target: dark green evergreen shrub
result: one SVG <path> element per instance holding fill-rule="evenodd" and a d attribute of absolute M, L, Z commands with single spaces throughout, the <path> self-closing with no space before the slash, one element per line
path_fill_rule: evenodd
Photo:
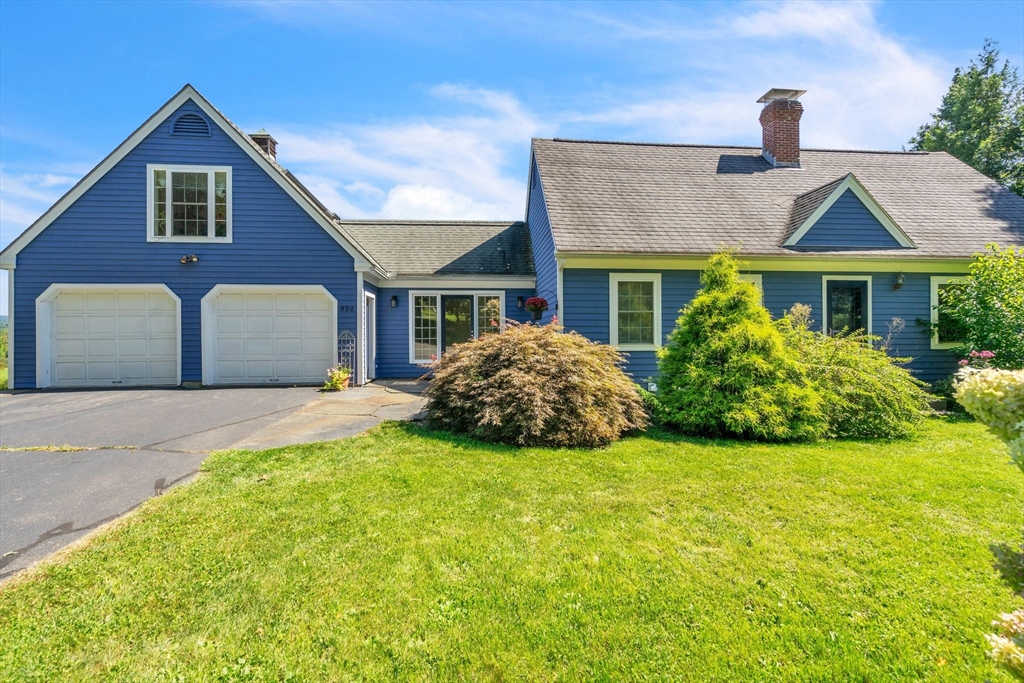
<path fill-rule="evenodd" d="M 595 447 L 609 444 L 627 432 L 646 428 L 648 420 L 637 386 L 621 369 L 625 359 L 615 348 L 591 341 L 576 333 L 564 333 L 555 325 L 519 325 L 508 321 L 504 330 L 454 347 L 435 366 L 435 375 L 425 394 L 428 426 L 488 441 L 520 446 Z"/>
<path fill-rule="evenodd" d="M 659 396 L 664 424 L 685 433 L 773 441 L 808 441 L 827 434 L 827 424 L 819 396 L 760 301 L 759 293 L 753 284 L 740 280 L 736 260 L 728 252 L 713 255 L 701 277 L 702 288 L 681 313 L 676 327 L 659 353 Z"/>
<path fill-rule="evenodd" d="M 894 358 L 875 346 L 880 340 L 860 333 L 826 334 L 810 330 L 809 307 L 797 303 L 777 324 L 789 347 L 794 349 L 807 375 L 823 399 L 822 408 L 827 418 L 831 437 L 896 438 L 909 435 L 931 411 L 929 401 L 934 399 L 925 389 L 925 384 L 915 378 L 903 366 L 910 358 Z"/>

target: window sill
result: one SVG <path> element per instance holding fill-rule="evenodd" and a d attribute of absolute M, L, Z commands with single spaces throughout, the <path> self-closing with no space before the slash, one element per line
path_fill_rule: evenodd
<path fill-rule="evenodd" d="M 621 351 L 656 351 L 660 349 L 660 345 L 652 344 L 623 344 L 619 345 L 613 345 L 617 349 Z"/>
<path fill-rule="evenodd" d="M 963 343 L 959 342 L 949 342 L 943 343 L 937 342 L 933 340 L 930 345 L 931 350 L 949 350 L 958 348 L 963 346 Z"/>
<path fill-rule="evenodd" d="M 225 237 L 188 237 L 182 236 L 162 237 L 149 235 L 146 242 L 196 243 L 222 243 L 229 244 L 233 242 L 231 236 Z"/>

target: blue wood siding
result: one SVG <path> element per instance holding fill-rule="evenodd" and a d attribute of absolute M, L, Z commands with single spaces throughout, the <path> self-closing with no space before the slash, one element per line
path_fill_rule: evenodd
<path fill-rule="evenodd" d="M 546 299 L 549 303 L 549 310 L 545 312 L 542 321 L 547 324 L 557 312 L 557 265 L 554 254 L 555 250 L 546 203 L 538 167 L 534 161 L 530 179 L 531 185 L 529 204 L 527 210 L 527 220 L 531 240 L 536 278 L 537 295 Z"/>
<path fill-rule="evenodd" d="M 869 248 L 888 249 L 902 247 L 899 243 L 886 229 L 851 190 L 847 189 L 798 242 L 797 247 Z"/>
<path fill-rule="evenodd" d="M 182 299 L 182 380 L 201 381 L 200 300 L 215 284 L 316 284 L 325 286 L 339 301 L 338 329 L 356 330 L 356 280 L 352 257 L 305 212 L 296 202 L 214 123 L 209 137 L 170 136 L 170 117 L 19 253 L 15 278 L 15 364 L 12 387 L 29 388 L 35 387 L 35 300 L 51 283 L 165 283 Z M 147 163 L 225 165 L 233 168 L 233 244 L 180 243 L 148 243 L 146 211 Z M 199 262 L 185 266 L 178 261 L 185 253 L 198 255 Z M 202 113 L 198 106 L 189 101 L 177 111 Z"/>
<path fill-rule="evenodd" d="M 378 376 L 382 378 L 412 378 L 422 376 L 427 371 L 424 367 L 409 363 L 409 310 L 410 302 L 409 289 L 381 287 L 379 291 L 377 301 L 377 364 Z M 534 289 L 506 289 L 505 294 L 505 317 L 518 322 L 525 322 L 531 319 L 530 313 L 517 307 L 517 297 L 521 296 L 527 298 L 534 295 Z M 433 288 L 415 288 L 415 291 L 444 292 L 454 290 Z M 397 305 L 393 309 L 390 303 L 392 295 L 397 297 Z M 491 289 L 481 291 L 500 291 Z"/>
<path fill-rule="evenodd" d="M 930 313 L 930 274 L 906 273 L 904 286 L 898 290 L 893 289 L 896 272 L 872 273 L 872 325 L 874 334 L 885 337 L 888 323 L 895 317 L 903 318 L 907 326 L 895 339 L 893 354 L 913 357 L 909 367 L 920 379 L 930 382 L 945 378 L 956 370 L 957 357 L 948 350 L 931 350 L 928 328 L 917 324 L 918 319 L 928 321 Z M 565 269 L 562 274 L 566 327 L 599 342 L 609 343 L 609 269 Z M 811 305 L 815 327 L 819 329 L 822 322 L 822 275 L 847 275 L 846 273 L 818 272 L 763 272 L 764 304 L 775 318 L 780 317 L 796 303 Z M 700 286 L 698 271 L 662 271 L 662 330 L 666 336 L 674 329 L 679 310 L 690 301 Z M 638 380 L 658 374 L 655 352 L 630 352 L 626 371 Z M 618 270 L 614 272 L 639 272 L 643 271 Z"/>

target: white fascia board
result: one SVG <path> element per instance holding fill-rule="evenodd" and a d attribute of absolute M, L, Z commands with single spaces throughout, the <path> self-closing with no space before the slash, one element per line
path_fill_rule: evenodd
<path fill-rule="evenodd" d="M 421 276 L 411 277 L 397 277 L 381 280 L 377 286 L 381 288 L 438 288 L 447 289 L 451 288 L 466 289 L 534 289 L 536 285 L 535 277 L 525 276 L 477 276 L 467 277 Z"/>
<path fill-rule="evenodd" d="M 265 156 L 253 142 L 231 123 L 197 91 L 190 85 L 186 85 L 73 187 L 36 221 L 0 253 L 0 263 L 13 263 L 16 255 L 65 211 L 171 115 L 186 102 L 191 100 L 270 176 L 295 201 L 354 258 L 357 267 L 362 266 L 383 270 L 365 252 L 349 239 L 303 196 Z"/>
<path fill-rule="evenodd" d="M 849 173 L 844 179 L 791 236 L 784 241 L 782 246 L 796 246 L 801 239 L 848 189 L 854 194 L 902 247 L 909 248 L 917 248 L 914 243 L 873 197 L 853 173 Z"/>

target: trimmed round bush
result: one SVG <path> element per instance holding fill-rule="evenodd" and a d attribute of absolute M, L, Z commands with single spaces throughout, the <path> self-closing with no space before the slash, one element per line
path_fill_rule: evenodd
<path fill-rule="evenodd" d="M 1005 370 L 989 368 L 980 370 L 963 370 L 956 385 L 955 397 L 971 415 L 987 426 L 995 435 L 1008 444 L 1012 460 L 1024 471 L 1024 370 Z"/>
<path fill-rule="evenodd" d="M 821 406 L 821 397 L 808 380 L 802 367 L 760 301 L 759 293 L 753 284 L 740 280 L 737 263 L 729 253 L 718 253 L 711 258 L 707 269 L 701 273 L 702 288 L 681 313 L 676 326 L 659 354 L 661 419 L 667 426 L 689 434 L 732 437 L 769 441 L 810 441 L 827 434 L 827 422 Z"/>
<path fill-rule="evenodd" d="M 434 367 L 434 377 L 425 393 L 428 426 L 488 441 L 520 446 L 577 447 L 596 447 L 610 444 L 627 431 L 644 429 L 649 421 L 635 383 L 621 370 L 625 358 L 614 348 L 588 340 L 575 332 L 564 333 L 554 324 L 542 326 L 517 324 L 510 321 L 501 333 L 487 335 L 452 348 Z"/>

